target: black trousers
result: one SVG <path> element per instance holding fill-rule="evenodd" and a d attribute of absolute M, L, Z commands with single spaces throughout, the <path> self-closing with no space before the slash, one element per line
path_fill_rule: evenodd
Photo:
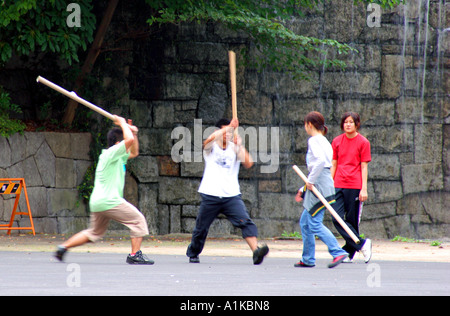
<path fill-rule="evenodd" d="M 196 257 L 202 252 L 210 226 L 214 220 L 220 213 L 224 214 L 233 225 L 241 229 L 243 238 L 252 237 L 257 237 L 257 227 L 250 218 L 247 210 L 242 200 L 240 195 L 232 197 L 221 198 L 209 195 L 201 194 L 202 199 L 198 215 L 196 221 L 196 225 L 192 235 L 191 243 L 188 247 L 186 254 L 189 257 Z"/>
<path fill-rule="evenodd" d="M 349 257 L 352 258 L 356 252 L 360 251 L 366 240 L 359 237 L 359 226 L 360 208 L 359 197 L 360 189 L 348 189 L 336 188 L 336 202 L 332 205 L 338 215 L 342 218 L 349 228 L 359 239 L 361 243 L 356 244 L 350 236 L 333 217 L 333 224 L 341 236 L 345 239 L 346 243 L 342 248 L 349 253 Z"/>

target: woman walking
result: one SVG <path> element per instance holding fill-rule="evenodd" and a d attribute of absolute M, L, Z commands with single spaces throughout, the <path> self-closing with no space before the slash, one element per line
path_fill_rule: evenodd
<path fill-rule="evenodd" d="M 311 112 L 304 118 L 305 129 L 308 135 L 311 136 L 308 140 L 308 148 L 306 159 L 309 174 L 305 187 L 301 188 L 297 194 L 296 199 L 299 202 L 303 200 L 303 204 L 304 210 L 300 219 L 300 224 L 303 241 L 303 250 L 302 259 L 293 266 L 298 267 L 315 267 L 315 235 L 327 245 L 329 252 L 333 258 L 332 262 L 327 266 L 332 269 L 347 258 L 348 254 L 339 245 L 336 239 L 329 229 L 323 223 L 323 219 L 325 210 L 324 206 L 311 190 L 313 186 L 319 191 L 331 205 L 334 201 L 335 190 L 330 171 L 333 151 L 330 144 L 324 136 L 328 130 L 325 124 L 323 115 L 318 112 Z"/>

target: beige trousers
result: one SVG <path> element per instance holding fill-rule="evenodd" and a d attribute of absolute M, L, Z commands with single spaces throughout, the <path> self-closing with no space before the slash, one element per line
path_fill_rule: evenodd
<path fill-rule="evenodd" d="M 90 218 L 90 227 L 82 232 L 91 242 L 95 242 L 99 240 L 103 237 L 107 230 L 110 220 L 116 221 L 126 226 L 130 229 L 130 237 L 132 238 L 143 237 L 149 234 L 148 227 L 145 217 L 138 209 L 128 202 L 124 202 L 116 207 L 102 212 L 92 212 Z"/>

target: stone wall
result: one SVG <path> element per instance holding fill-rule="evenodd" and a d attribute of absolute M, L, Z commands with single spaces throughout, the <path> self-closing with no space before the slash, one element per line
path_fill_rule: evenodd
<path fill-rule="evenodd" d="M 79 197 L 77 186 L 81 183 L 88 168 L 92 163 L 89 153 L 92 135 L 88 133 L 54 133 L 50 132 L 40 133 L 27 132 L 22 135 L 16 134 L 8 138 L 0 137 L 0 178 L 25 178 L 31 211 L 36 232 L 41 233 L 64 233 L 77 231 L 86 227 L 89 214 L 85 203 Z M 0 195 L 0 222 L 4 224 L 9 223 L 16 195 Z M 29 226 L 29 216 L 16 216 L 14 226 Z M 25 196 L 21 194 L 19 206 L 21 211 L 26 211 Z"/>
<path fill-rule="evenodd" d="M 310 69 L 311 81 L 292 81 L 288 75 L 267 70 L 260 72 L 240 65 L 238 69 L 238 114 L 242 128 L 247 134 L 247 145 L 256 149 L 258 163 L 250 170 L 240 170 L 240 181 L 243 199 L 262 236 L 270 237 L 300 230 L 298 222 L 302 209 L 294 200 L 295 193 L 302 182 L 290 167 L 297 163 L 305 172 L 306 136 L 303 126 L 303 116 L 313 109 L 323 113 L 330 130 L 327 136 L 330 141 L 341 132 L 338 125 L 341 114 L 347 110 L 358 111 L 362 117 L 361 133 L 371 141 L 373 159 L 369 166 L 369 199 L 364 208 L 361 230 L 368 237 L 391 238 L 397 235 L 415 238 L 437 238 L 450 237 L 450 160 L 449 45 L 448 4 L 444 1 L 425 1 L 415 0 L 391 10 L 383 9 L 380 27 L 369 27 L 366 20 L 369 13 L 363 4 L 353 5 L 353 1 L 328 0 L 302 17 L 293 17 L 289 23 L 296 32 L 311 36 L 333 38 L 353 45 L 359 52 L 341 58 L 352 63 L 345 71 L 337 69 Z M 227 51 L 247 47 L 251 52 L 254 48 L 246 34 L 232 32 L 220 25 L 210 23 L 171 25 L 151 30 L 149 37 L 122 37 L 125 26 L 144 25 L 149 13 L 143 4 L 120 2 L 104 42 L 119 43 L 120 49 L 102 53 L 97 61 L 92 75 L 98 82 L 92 102 L 114 113 L 132 118 L 139 128 L 141 155 L 129 164 L 126 191 L 126 197 L 146 215 L 151 234 L 192 233 L 200 200 L 197 191 L 203 171 L 203 163 L 193 161 L 203 136 L 202 131 L 223 116 L 231 117 L 231 108 Z M 88 164 L 88 159 L 70 160 L 56 153 L 48 140 L 49 134 L 34 136 L 26 134 L 24 139 L 0 140 L 11 152 L 11 164 L 0 167 L 1 173 L 11 173 L 21 164 L 32 170 L 47 167 L 38 165 L 36 156 L 49 152 L 52 173 L 38 172 L 31 178 L 34 200 L 39 207 L 43 233 L 77 231 L 81 222 L 87 223 L 87 210 L 83 204 L 77 204 L 75 186 L 65 187 L 78 182 L 81 174 L 74 172 L 70 177 L 57 171 L 62 169 L 81 170 Z M 211 227 L 210 236 L 240 234 L 225 218 L 219 218 Z M 36 136 L 41 144 L 32 154 L 22 153 L 25 146 L 15 145 L 15 141 L 23 143 Z M 192 154 L 185 146 L 185 160 L 174 160 L 173 149 L 182 140 L 191 145 Z M 268 158 L 278 162 L 275 172 L 263 173 L 261 167 L 267 166 Z M 175 131 L 189 130 L 192 139 L 183 139 Z M 50 202 L 57 200 L 66 205 L 56 210 Z M 263 140 L 267 140 L 268 156 L 264 156 Z M 331 219 L 327 214 L 326 225 L 332 229 Z M 255 132 L 258 144 L 250 145 Z M 70 221 L 62 220 L 64 216 L 74 216 Z M 277 136 L 279 144 L 270 142 Z M 201 119 L 203 125 L 199 127 L 196 120 Z"/>

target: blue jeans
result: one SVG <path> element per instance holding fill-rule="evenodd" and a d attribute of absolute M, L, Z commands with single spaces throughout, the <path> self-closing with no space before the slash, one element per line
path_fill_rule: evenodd
<path fill-rule="evenodd" d="M 315 265 L 315 236 L 317 236 L 321 241 L 325 243 L 331 256 L 334 258 L 341 255 L 349 255 L 339 245 L 336 238 L 327 227 L 323 225 L 323 219 L 325 210 L 323 209 L 313 217 L 310 214 L 307 210 L 304 210 L 299 222 L 303 240 L 303 247 L 302 262 L 308 265 Z"/>

